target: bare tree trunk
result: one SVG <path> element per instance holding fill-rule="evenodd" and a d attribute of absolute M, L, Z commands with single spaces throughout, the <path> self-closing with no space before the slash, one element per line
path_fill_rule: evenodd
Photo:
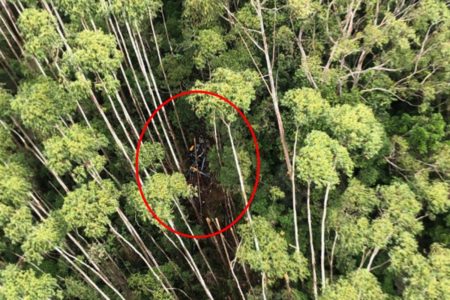
<path fill-rule="evenodd" d="M 202 249 L 199 244 L 198 240 L 194 238 L 193 240 L 199 251 L 208 269 L 211 273 L 216 283 L 218 283 L 216 276 L 209 263 Z M 174 202 L 179 212 L 191 235 L 195 235 L 194 234 L 190 225 L 189 224 L 185 215 L 181 208 L 180 204 L 179 203 L 175 198 L 174 201 Z"/>
<path fill-rule="evenodd" d="M 295 168 L 296 156 L 296 152 L 298 137 L 298 127 L 295 134 L 294 149 L 293 148 L 292 168 L 291 176 L 292 190 L 293 211 L 294 221 L 294 227 L 295 243 L 295 247 L 297 252 L 300 252 L 299 238 L 298 229 L 297 208 L 296 199 L 296 195 L 295 174 Z"/>
<path fill-rule="evenodd" d="M 270 86 L 270 93 L 272 100 L 277 121 L 279 133 L 288 174 L 290 176 L 292 172 L 290 159 L 289 152 L 287 144 L 285 137 L 285 133 L 280 111 L 279 108 L 279 103 L 276 85 L 273 73 L 273 63 L 271 60 L 269 51 L 270 51 L 266 36 L 264 22 L 262 12 L 262 6 L 260 0 L 253 0 L 251 1 L 254 6 L 258 16 L 263 43 L 264 53 L 269 80 Z"/>
<path fill-rule="evenodd" d="M 378 247 L 374 248 L 374 249 L 370 258 L 367 266 L 367 270 L 370 271 L 374 260 L 378 253 L 379 253 L 380 249 L 381 248 Z"/>
<path fill-rule="evenodd" d="M 329 195 L 329 193 L 331 186 L 330 184 L 327 184 L 324 199 L 324 204 L 321 225 L 321 275 L 322 287 L 322 291 L 324 291 L 326 286 L 326 282 L 325 263 L 325 227 L 327 211 L 327 206 Z"/>
<path fill-rule="evenodd" d="M 164 66 L 163 65 L 159 46 L 152 18 L 150 18 L 150 23 L 153 37 L 157 52 L 158 58 L 165 83 L 171 97 L 172 97 L 172 92 L 168 83 L 168 82 Z M 174 111 L 178 125 L 186 150 L 189 147 L 181 124 L 176 106 L 175 101 L 170 102 L 174 108 Z M 165 27 L 164 15 L 162 11 L 163 21 L 164 21 L 164 25 Z M 168 36 L 167 37 L 169 44 L 170 42 Z M 168 34 L 167 30 L 165 34 Z"/>
<path fill-rule="evenodd" d="M 92 286 L 103 298 L 108 300 L 110 299 L 92 280 L 88 274 L 87 274 L 64 253 L 61 249 L 57 248 L 55 250 L 67 261 L 71 264 L 73 268 L 79 272 L 88 284 Z"/>
<path fill-rule="evenodd" d="M 223 247 L 225 249 L 225 253 L 232 276 L 235 282 L 241 297 L 244 300 L 246 299 L 241 287 L 239 280 L 234 270 L 234 266 L 236 262 L 236 258 L 232 261 L 230 261 L 229 253 L 228 252 L 226 248 L 225 241 L 223 234 L 220 234 Z"/>
<path fill-rule="evenodd" d="M 153 267 L 149 264 L 147 260 L 142 253 L 138 250 L 126 239 L 113 227 L 110 224 L 110 229 L 114 234 L 115 235 L 126 243 L 145 263 L 152 274 L 160 283 L 165 291 L 169 294 L 171 294 L 175 296 L 172 292 L 170 292 L 166 285 L 159 275 L 155 272 Z"/>
<path fill-rule="evenodd" d="M 84 255 L 88 260 L 94 267 L 94 268 L 83 262 L 76 257 L 70 254 L 60 247 L 55 247 L 55 251 L 56 250 L 63 253 L 67 256 L 72 258 L 88 268 L 92 272 L 100 278 L 119 298 L 125 300 L 125 299 L 121 294 L 114 286 L 110 281 L 102 272 L 96 263 L 95 263 L 87 252 L 77 240 L 69 233 L 68 235 L 72 242 L 74 242 L 77 247 L 81 250 Z M 35 198 L 33 194 L 34 193 L 30 193 L 32 199 L 38 203 L 40 208 L 44 214 L 48 216 L 49 214 L 40 203 L 39 199 Z M 38 215 L 41 220 L 44 220 L 44 217 L 34 205 L 31 202 L 30 205 L 34 212 Z"/>
<path fill-rule="evenodd" d="M 238 174 L 241 190 L 242 196 L 244 200 L 245 206 L 248 203 L 246 194 L 245 189 L 244 179 L 243 178 L 240 166 L 236 149 L 234 144 L 234 140 L 231 131 L 231 126 L 228 124 L 224 122 L 227 128 L 232 148 L 233 155 L 236 167 Z M 251 215 L 249 210 L 247 210 L 247 217 L 251 227 L 252 227 L 253 237 L 256 250 L 259 254 L 261 252 L 259 242 L 257 237 L 253 230 L 252 220 Z M 262 295 L 264 300 L 266 300 L 266 293 L 265 288 L 266 280 L 266 276 L 265 272 L 261 272 L 262 274 Z"/>
<path fill-rule="evenodd" d="M 334 258 L 335 250 L 338 238 L 338 234 L 339 233 L 335 232 L 335 236 L 332 247 L 330 257 L 330 264 L 329 262 L 330 268 L 330 283 L 334 282 L 333 281 L 333 268 Z"/>
<path fill-rule="evenodd" d="M 200 283 L 205 291 L 205 292 L 209 299 L 213 300 L 214 298 L 211 293 L 206 283 L 203 278 L 203 277 L 194 260 L 189 251 L 186 247 L 182 239 L 179 235 L 176 235 L 176 236 L 185 252 L 189 259 L 195 272 L 196 277 L 198 278 Z M 169 223 L 172 228 L 175 228 L 175 224 L 170 220 L 169 219 Z"/>
<path fill-rule="evenodd" d="M 308 180 L 307 187 L 307 215 L 308 223 L 309 239 L 311 255 L 312 274 L 313 276 L 313 287 L 314 299 L 318 299 L 317 283 L 316 264 L 314 245 L 313 240 L 312 221 L 310 203 L 310 186 L 311 184 Z"/>

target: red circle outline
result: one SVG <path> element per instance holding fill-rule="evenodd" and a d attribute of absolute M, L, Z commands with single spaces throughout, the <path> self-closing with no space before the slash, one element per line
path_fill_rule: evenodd
<path fill-rule="evenodd" d="M 135 158 L 135 177 L 140 194 L 147 209 L 158 222 L 169 231 L 183 237 L 189 238 L 204 239 L 212 237 L 222 233 L 228 230 L 236 224 L 244 215 L 248 210 L 256 194 L 258 188 L 260 173 L 260 155 L 258 142 L 254 130 L 242 111 L 232 102 L 228 99 L 218 94 L 209 91 L 199 90 L 189 90 L 177 94 L 171 97 L 158 106 L 147 120 L 143 127 L 137 144 Z M 203 94 L 212 96 L 232 106 L 239 114 L 244 121 L 251 134 L 255 148 L 256 162 L 256 176 L 252 191 L 247 203 L 242 211 L 230 224 L 219 230 L 208 234 L 196 235 L 187 234 L 174 229 L 160 219 L 150 206 L 145 196 L 143 191 L 139 174 L 139 157 L 142 140 L 149 125 L 158 112 L 166 105 L 179 98 L 191 94 Z"/>

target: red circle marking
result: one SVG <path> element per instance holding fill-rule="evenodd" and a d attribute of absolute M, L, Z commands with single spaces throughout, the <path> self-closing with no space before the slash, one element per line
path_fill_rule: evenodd
<path fill-rule="evenodd" d="M 210 238 L 226 231 L 236 224 L 244 215 L 249 208 L 255 196 L 258 187 L 260 174 L 260 157 L 258 141 L 251 125 L 241 110 L 232 102 L 226 98 L 218 94 L 212 92 L 201 90 L 192 90 L 188 91 L 185 91 L 171 97 L 158 106 L 145 123 L 140 134 L 136 149 L 135 160 L 135 177 L 140 194 L 148 210 L 159 223 L 168 230 L 174 233 L 187 238 L 195 238 L 199 239 Z M 255 182 L 249 199 L 246 205 L 240 214 L 229 224 L 225 227 L 217 231 L 208 234 L 198 235 L 194 235 L 188 234 L 175 230 L 160 219 L 150 206 L 145 196 L 143 191 L 139 174 L 139 157 L 142 140 L 149 125 L 158 112 L 166 105 L 179 98 L 191 94 L 203 94 L 212 96 L 228 104 L 235 109 L 244 121 L 250 132 L 254 143 L 256 159 L 256 173 Z"/>

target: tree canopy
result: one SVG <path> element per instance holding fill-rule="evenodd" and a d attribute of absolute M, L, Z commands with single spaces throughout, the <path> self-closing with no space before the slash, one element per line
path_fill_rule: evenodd
<path fill-rule="evenodd" d="M 0 300 L 33 299 L 314 299 L 386 299 L 435 300 L 450 299 L 450 197 L 449 89 L 450 75 L 450 10 L 447 0 L 394 1 L 242 0 L 9 0 L 0 2 Z M 174 230 L 168 230 L 151 214 L 140 193 L 158 218 Z M 232 105 L 245 115 L 254 134 Z M 145 132 L 141 130 L 158 107 Z M 209 93 L 230 99 L 231 105 Z M 180 98 L 179 92 L 196 90 Z M 160 107 L 169 98 L 177 99 Z"/>

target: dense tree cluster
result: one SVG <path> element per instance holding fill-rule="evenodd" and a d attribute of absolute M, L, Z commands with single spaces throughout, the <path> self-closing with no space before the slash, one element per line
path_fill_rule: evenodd
<path fill-rule="evenodd" d="M 450 90 L 450 10 L 443 0 L 392 1 L 244 0 L 107 0 L 0 0 L 0 299 L 373 299 L 450 300 L 450 152 L 448 119 Z M 135 181 L 135 156 L 141 128 L 154 110 L 166 99 L 184 90 L 206 90 L 227 97 L 249 118 L 258 139 L 261 153 L 261 178 L 255 178 L 255 149 L 247 127 L 233 108 L 207 94 L 193 94 L 164 106 L 149 125 L 139 150 L 139 179 L 149 205 L 165 224 L 188 235 L 208 235 L 232 222 L 249 200 L 253 184 L 259 179 L 259 188 L 251 208 L 234 228 L 207 239 L 189 239 L 169 232 L 146 210 Z"/>

